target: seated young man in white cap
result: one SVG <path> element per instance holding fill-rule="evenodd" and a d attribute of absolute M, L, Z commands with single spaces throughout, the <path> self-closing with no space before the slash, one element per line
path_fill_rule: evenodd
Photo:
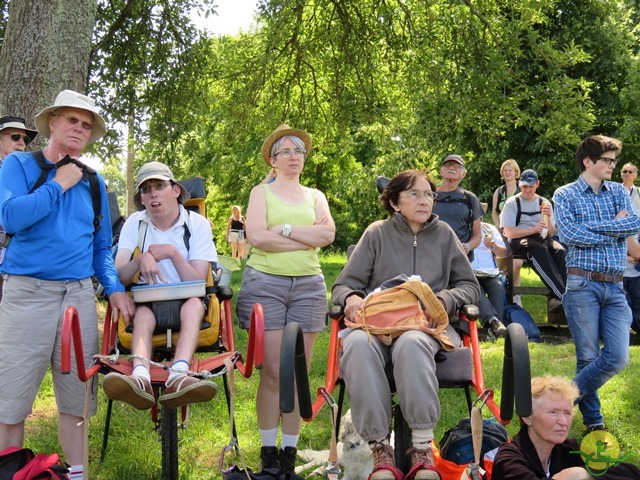
<path fill-rule="evenodd" d="M 169 167 L 159 162 L 150 162 L 141 166 L 137 173 L 137 192 L 134 199 L 139 211 L 129 217 L 121 231 L 115 263 L 121 282 L 126 285 L 133 282 L 136 275 L 140 271 L 139 283 L 150 285 L 155 284 L 205 280 L 212 263 L 217 261 L 217 254 L 212 239 L 210 223 L 206 218 L 196 213 L 187 211 L 182 204 L 191 197 L 182 185 L 176 182 Z M 164 407 L 175 408 L 192 403 L 209 401 L 215 396 L 217 388 L 214 383 L 189 376 L 187 371 L 196 348 L 200 327 L 206 308 L 202 298 L 195 297 L 179 301 L 180 334 L 170 374 L 159 400 Z M 150 377 L 149 362 L 152 351 L 152 336 L 156 327 L 156 318 L 153 304 L 138 304 L 134 318 L 132 350 L 134 366 L 131 377 L 112 372 L 104 378 L 103 389 L 110 399 L 123 401 L 141 410 L 151 408 L 155 403 Z M 132 259 L 132 254 L 136 247 L 140 247 L 141 254 Z"/>

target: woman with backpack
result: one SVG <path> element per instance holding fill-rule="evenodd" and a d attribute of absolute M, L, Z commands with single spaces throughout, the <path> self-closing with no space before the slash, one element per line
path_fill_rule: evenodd
<path fill-rule="evenodd" d="M 499 187 L 494 191 L 491 214 L 494 225 L 498 228 L 500 227 L 500 214 L 508 198 L 513 196 L 520 192 L 518 181 L 521 171 L 519 166 L 515 159 L 507 159 L 502 164 L 500 168 L 500 174 L 505 183 Z M 513 270 L 512 277 L 514 286 L 519 287 L 521 282 L 520 275 L 520 270 L 525 261 L 520 259 L 513 259 Z M 506 269 L 506 263 L 501 259 L 498 265 L 502 271 Z M 514 296 L 514 303 L 521 305 L 520 295 Z"/>
<path fill-rule="evenodd" d="M 446 323 L 463 305 L 478 303 L 480 289 L 467 256 L 453 230 L 432 211 L 436 199 L 435 184 L 424 171 L 407 170 L 393 176 L 379 197 L 390 218 L 375 222 L 366 229 L 333 287 L 332 302 L 344 307 L 345 319 L 357 323 L 360 310 L 365 307 L 366 297 L 386 282 L 401 275 L 418 275 L 434 294 L 436 308 L 427 306 L 425 311 L 435 336 L 420 329 L 409 329 L 390 342 L 387 338 L 370 335 L 363 329 L 352 328 L 343 332 L 339 370 L 348 394 L 356 429 L 372 450 L 374 469 L 368 480 L 437 480 L 441 478 L 435 468 L 431 443 L 441 411 L 438 393 L 435 355 L 445 346 L 439 342 L 444 339 L 437 329 L 444 324 L 439 322 L 440 313 Z M 392 367 L 399 405 L 411 431 L 411 447 L 407 452 L 411 462 L 411 469 L 406 476 L 395 466 L 395 452 L 388 439 L 392 415 L 390 387 L 386 372 L 387 363 Z M 450 325 L 446 330 L 446 339 L 452 345 L 459 345 L 460 339 Z"/>

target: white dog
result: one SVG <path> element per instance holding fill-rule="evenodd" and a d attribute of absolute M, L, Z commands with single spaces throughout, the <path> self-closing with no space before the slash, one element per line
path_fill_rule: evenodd
<path fill-rule="evenodd" d="M 368 444 L 358 433 L 352 421 L 351 414 L 350 408 L 342 419 L 338 440 L 342 443 L 341 455 L 339 461 L 343 469 L 343 473 L 342 480 L 366 480 L 373 469 L 373 464 L 372 453 Z"/>
<path fill-rule="evenodd" d="M 339 463 L 342 471 L 341 480 L 366 480 L 373 469 L 372 454 L 367 442 L 359 435 L 354 426 L 351 417 L 351 412 L 350 410 L 342 417 L 337 446 Z M 298 452 L 299 456 L 309 463 L 296 467 L 296 473 L 307 478 L 318 476 L 324 477 L 324 470 L 328 465 L 329 450 L 317 451 L 306 449 Z"/>

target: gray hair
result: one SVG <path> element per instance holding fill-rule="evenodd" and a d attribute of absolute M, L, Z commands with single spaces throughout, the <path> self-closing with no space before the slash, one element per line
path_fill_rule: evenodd
<path fill-rule="evenodd" d="M 287 139 L 291 140 L 297 148 L 301 150 L 306 152 L 306 147 L 304 142 L 299 137 L 291 135 L 287 135 L 279 138 L 272 146 L 270 154 L 271 157 L 274 157 L 278 150 L 284 142 L 286 138 Z"/>

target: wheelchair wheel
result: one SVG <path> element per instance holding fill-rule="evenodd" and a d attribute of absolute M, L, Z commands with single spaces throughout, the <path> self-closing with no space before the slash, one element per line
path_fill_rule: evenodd
<path fill-rule="evenodd" d="M 500 412 L 501 419 L 512 420 L 515 401 L 517 415 L 524 417 L 531 415 L 532 408 L 531 389 L 531 375 L 527 336 L 522 326 L 513 322 L 507 328 L 503 366 L 502 393 Z"/>
<path fill-rule="evenodd" d="M 285 327 L 283 334 L 281 345 L 280 368 L 280 408 L 281 412 L 288 413 L 293 412 L 295 405 L 295 390 L 297 386 L 299 412 L 302 418 L 311 418 L 313 414 L 312 411 L 311 399 L 305 353 L 303 334 L 298 323 L 292 322 Z"/>
<path fill-rule="evenodd" d="M 162 450 L 162 480 L 178 480 L 178 448 L 177 409 L 161 407 L 160 416 L 160 431 Z"/>

